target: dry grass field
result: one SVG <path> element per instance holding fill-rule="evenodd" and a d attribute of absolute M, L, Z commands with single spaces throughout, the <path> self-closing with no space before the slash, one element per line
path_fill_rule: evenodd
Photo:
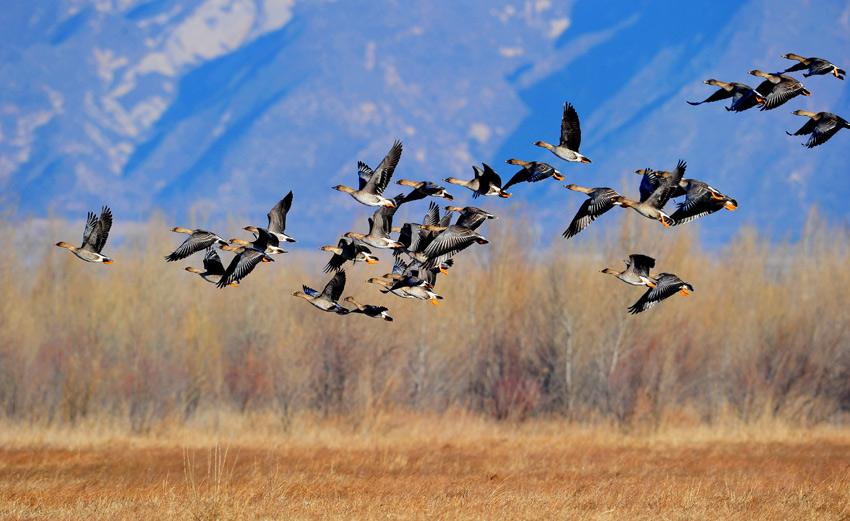
<path fill-rule="evenodd" d="M 4 429 L 0 454 L 0 516 L 4 519 L 187 519 L 561 519 L 724 519 L 771 520 L 850 519 L 850 432 L 825 428 L 798 430 L 769 425 L 719 429 L 691 428 L 629 433 L 602 427 L 581 427 L 556 421 L 536 421 L 512 425 L 458 415 L 440 417 L 390 416 L 366 430 L 343 423 L 295 421 L 287 435 L 266 432 L 260 422 L 244 422 L 224 440 L 193 431 L 173 431 L 154 437 L 124 437 L 104 431 Z"/>

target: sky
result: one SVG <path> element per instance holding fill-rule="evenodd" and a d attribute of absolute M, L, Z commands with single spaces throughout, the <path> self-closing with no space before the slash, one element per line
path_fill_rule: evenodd
<path fill-rule="evenodd" d="M 362 232 L 370 212 L 330 186 L 356 183 L 356 161 L 377 164 L 397 137 L 406 148 L 396 173 L 397 178 L 440 180 L 448 176 L 471 177 L 473 163 L 488 162 L 507 179 L 516 170 L 503 162 L 510 157 L 551 162 L 575 184 L 613 187 L 628 195 L 637 194 L 636 168 L 671 169 L 679 158 L 689 161 L 688 176 L 704 180 L 739 200 L 739 211 L 718 213 L 699 221 L 700 236 L 710 245 L 723 245 L 742 226 L 757 226 L 774 239 L 796 238 L 809 209 L 816 206 L 832 223 L 846 224 L 846 194 L 850 193 L 848 130 L 812 151 L 801 147 L 802 138 L 786 136 L 805 122 L 789 112 L 799 108 L 850 115 L 847 84 L 828 75 L 802 80 L 813 93 L 769 112 L 727 113 L 720 103 L 692 107 L 685 103 L 711 94 L 706 78 L 757 84 L 749 69 L 779 71 L 792 63 L 780 57 L 787 52 L 823 57 L 850 69 L 850 3 L 758 0 L 697 2 L 633 1 L 567 1 L 366 2 L 274 0 L 37 0 L 10 3 L 0 15 L 0 87 L 0 206 L 8 216 L 39 219 L 51 216 L 82 220 L 87 210 L 110 204 L 118 222 L 146 221 L 157 210 L 178 225 L 222 227 L 233 215 L 263 225 L 267 210 L 290 189 L 296 193 L 288 231 L 308 245 L 328 242 L 353 227 Z M 513 199 L 474 202 L 496 213 L 520 204 L 539 223 L 543 240 L 557 241 L 582 199 L 550 181 L 515 187 Z M 589 165 L 566 164 L 531 143 L 557 140 L 563 102 L 572 102 L 582 119 L 582 152 L 594 161 Z M 600 220 L 587 234 L 639 215 L 619 211 Z M 400 210 L 399 217 L 419 221 L 426 203 Z M 460 187 L 451 187 L 461 203 L 473 203 Z"/>

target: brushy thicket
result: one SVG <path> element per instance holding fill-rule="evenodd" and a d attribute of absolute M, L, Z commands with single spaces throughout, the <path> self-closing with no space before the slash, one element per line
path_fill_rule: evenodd
<path fill-rule="evenodd" d="M 34 246 L 29 225 L 0 224 L 7 243 L 28 247 L 6 250 L 0 270 L 4 298 L 0 300 L 0 415 L 8 421 L 67 425 L 98 418 L 121 422 L 140 433 L 165 422 L 187 422 L 204 410 L 277 413 L 283 425 L 300 412 L 357 419 L 392 410 L 435 412 L 462 408 L 503 420 L 549 415 L 579 422 L 715 422 L 729 417 L 748 422 L 768 417 L 803 423 L 843 421 L 850 406 L 850 320 L 848 232 L 811 218 L 799 242 L 776 244 L 759 238 L 753 230 L 742 231 L 723 249 L 707 252 L 700 248 L 694 224 L 668 230 L 640 218 L 625 218 L 619 231 L 593 226 L 578 240 L 544 238 L 550 249 L 534 248 L 535 238 L 519 239 L 510 232 L 534 228 L 520 216 L 488 223 L 490 244 L 460 255 L 450 276 L 438 278 L 437 290 L 446 297 L 439 307 L 383 295 L 365 279 L 390 269 L 391 254 L 381 251 L 381 265 L 349 267 L 346 292 L 362 302 L 388 304 L 396 321 L 390 324 L 358 315 L 326 315 L 291 295 L 303 282 L 320 289 L 328 278 L 320 272 L 327 256 L 298 250 L 260 267 L 238 288 L 219 290 L 181 268 L 201 265 L 201 255 L 168 266 L 161 257 L 183 239 L 168 232 L 168 224 L 156 218 L 120 243 L 106 246 L 116 263 L 110 266 L 87 264 L 52 246 L 52 240 L 78 236 L 76 226 L 51 221 Z M 632 317 L 625 310 L 643 292 L 599 272 L 606 266 L 621 268 L 624 257 L 636 251 L 658 258 L 657 270 L 674 272 L 696 287 L 689 298 L 677 295 L 648 312 Z"/>

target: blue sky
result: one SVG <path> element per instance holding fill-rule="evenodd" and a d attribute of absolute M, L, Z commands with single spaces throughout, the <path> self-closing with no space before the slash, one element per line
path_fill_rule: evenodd
<path fill-rule="evenodd" d="M 740 211 L 711 216 L 700 223 L 701 234 L 711 244 L 723 244 L 742 224 L 757 225 L 775 237 L 795 236 L 809 207 L 816 206 L 834 222 L 845 222 L 849 132 L 812 151 L 784 134 L 803 123 L 789 113 L 796 108 L 850 114 L 846 83 L 827 76 L 804 80 L 814 96 L 797 99 L 772 112 L 727 113 L 719 104 L 690 107 L 685 99 L 701 99 L 712 91 L 701 82 L 708 77 L 757 84 L 749 69 L 779 70 L 791 63 L 779 57 L 786 52 L 823 56 L 845 67 L 850 63 L 850 5 L 843 2 L 626 2 L 483 2 L 420 4 L 386 1 L 364 3 L 278 0 L 104 1 L 45 0 L 13 3 L 0 16 L 0 28 L 7 37 L 0 50 L 0 181 L 4 188 L 0 203 L 20 217 L 55 215 L 75 218 L 107 202 L 123 220 L 145 220 L 157 209 L 181 224 L 224 224 L 230 215 L 261 222 L 268 208 L 289 189 L 296 191 L 291 224 L 293 235 L 334 237 L 354 226 L 364 227 L 369 212 L 328 187 L 340 183 L 353 184 L 356 160 L 377 163 L 396 137 L 406 142 L 397 176 L 435 180 L 471 174 L 471 164 L 485 160 L 507 177 L 514 171 L 503 163 L 509 157 L 550 160 L 573 182 L 636 193 L 636 167 L 670 168 L 680 157 L 689 161 L 688 175 L 707 181 L 738 199 Z M 487 208 L 498 213 L 501 205 L 524 204 L 542 223 L 542 237 L 556 239 L 582 200 L 553 181 L 517 187 L 511 201 L 486 201 Z M 572 101 L 582 117 L 583 149 L 593 165 L 564 165 L 530 144 L 537 139 L 556 140 L 562 102 Z M 636 215 L 607 215 L 599 228 Z M 425 205 L 404 210 L 402 216 L 418 219 Z"/>

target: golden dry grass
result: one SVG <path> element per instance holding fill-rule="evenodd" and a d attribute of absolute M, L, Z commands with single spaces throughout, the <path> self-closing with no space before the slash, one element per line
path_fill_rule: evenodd
<path fill-rule="evenodd" d="M 376 519 L 730 519 L 767 520 L 850 519 L 850 432 L 826 428 L 795 430 L 776 424 L 719 429 L 691 428 L 627 434 L 607 427 L 580 427 L 558 421 L 534 421 L 519 425 L 495 423 L 457 413 L 444 417 L 388 416 L 367 431 L 343 422 L 296 420 L 289 436 L 265 430 L 263 418 L 240 425 L 241 431 L 225 438 L 202 431 L 174 431 L 155 437 L 127 437 L 114 433 L 92 438 L 86 429 L 5 431 L 0 450 L 0 515 L 5 519 Z"/>

